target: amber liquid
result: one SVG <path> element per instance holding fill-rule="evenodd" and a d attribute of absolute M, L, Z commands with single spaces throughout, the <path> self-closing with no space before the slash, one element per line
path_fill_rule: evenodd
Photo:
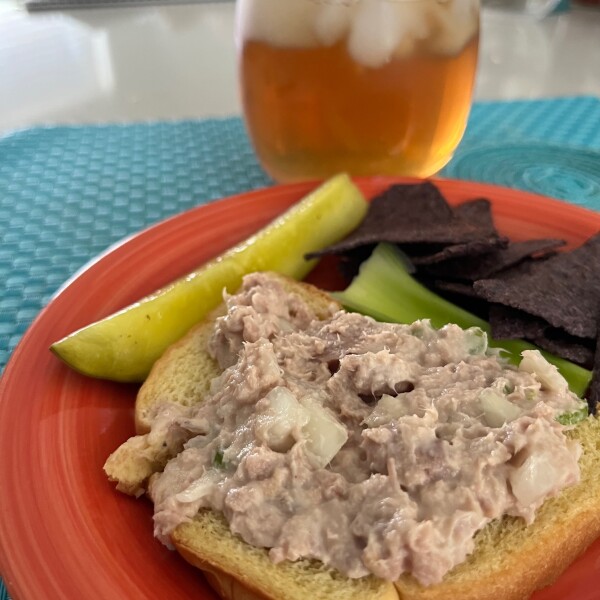
<path fill-rule="evenodd" d="M 404 58 L 394 58 L 380 68 L 369 68 L 358 63 L 349 55 L 344 41 L 328 47 L 300 48 L 282 48 L 255 41 L 246 41 L 242 48 L 240 64 L 241 87 L 246 121 L 255 149 L 264 167 L 278 181 L 290 181 L 311 178 L 324 178 L 343 171 L 356 175 L 388 174 L 426 177 L 435 173 L 447 163 L 463 135 L 470 107 L 477 61 L 478 39 L 477 34 L 457 54 L 450 56 L 436 55 L 424 49 Z"/>

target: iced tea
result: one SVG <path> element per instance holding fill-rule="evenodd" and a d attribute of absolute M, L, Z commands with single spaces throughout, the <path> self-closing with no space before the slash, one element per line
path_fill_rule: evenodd
<path fill-rule="evenodd" d="M 247 126 L 256 151 L 265 169 L 277 180 L 284 181 L 326 177 L 341 170 L 356 175 L 383 174 L 425 176 L 435 173 L 450 159 L 463 134 L 470 107 L 477 61 L 479 22 L 478 0 L 358 0 L 345 5 L 332 0 L 319 3 L 308 0 L 238 0 L 238 35 L 242 97 Z"/>

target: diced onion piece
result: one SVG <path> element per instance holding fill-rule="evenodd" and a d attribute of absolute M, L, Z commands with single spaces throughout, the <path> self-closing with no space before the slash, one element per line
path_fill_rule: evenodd
<path fill-rule="evenodd" d="M 567 390 L 568 386 L 567 382 L 559 372 L 556 366 L 549 363 L 538 350 L 527 350 L 522 352 L 522 359 L 519 365 L 519 369 L 532 374 L 536 376 L 544 388 L 551 391 L 555 391 L 559 392 Z"/>
<path fill-rule="evenodd" d="M 291 391 L 284 387 L 275 387 L 265 398 L 268 407 L 258 415 L 255 431 L 260 440 L 264 440 L 271 449 L 281 452 L 287 452 L 298 439 L 306 439 L 306 449 L 314 456 L 316 463 L 319 467 L 324 467 L 330 462 L 347 440 L 348 435 L 346 429 L 329 410 L 325 409 L 317 400 L 310 398 L 304 398 L 299 402 Z"/>
<path fill-rule="evenodd" d="M 207 471 L 198 479 L 192 482 L 187 488 L 175 495 L 176 500 L 183 503 L 189 503 L 194 502 L 210 494 L 213 490 L 216 483 L 222 478 L 222 474 L 218 470 L 212 469 Z"/>
<path fill-rule="evenodd" d="M 294 429 L 299 430 L 308 423 L 310 416 L 308 412 L 298 401 L 291 391 L 284 387 L 279 386 L 272 389 L 265 398 L 268 404 L 266 409 L 257 415 L 257 422 L 255 430 L 257 437 L 262 440 L 272 449 L 279 452 L 287 452 L 295 442 L 293 434 Z"/>
<path fill-rule="evenodd" d="M 318 401 L 310 398 L 304 398 L 300 401 L 310 417 L 307 423 L 301 430 L 306 439 L 306 445 L 307 449 L 315 458 L 318 466 L 322 468 L 329 464 L 337 453 L 347 441 L 348 435 L 346 428 L 342 425 L 332 413 L 321 405 Z"/>
<path fill-rule="evenodd" d="M 364 423 L 369 427 L 378 427 L 386 424 L 412 413 L 406 403 L 399 398 L 387 394 L 383 394 L 370 414 L 364 419 Z"/>
<path fill-rule="evenodd" d="M 537 503 L 542 500 L 556 489 L 562 488 L 562 475 L 551 455 L 547 453 L 535 453 L 528 457 L 521 466 L 510 474 L 509 477 L 513 493 L 519 502 L 524 506 L 530 506 Z"/>
<path fill-rule="evenodd" d="M 506 423 L 513 421 L 521 415 L 521 408 L 512 403 L 505 397 L 495 389 L 488 388 L 481 391 L 479 398 L 484 414 L 486 422 L 490 427 L 500 427 Z"/>

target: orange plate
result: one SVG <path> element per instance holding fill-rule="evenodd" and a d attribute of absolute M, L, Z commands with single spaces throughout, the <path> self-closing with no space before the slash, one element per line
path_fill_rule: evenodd
<path fill-rule="evenodd" d="M 0 570 L 15 600 L 47 598 L 73 599 L 103 598 L 130 600 L 134 598 L 216 599 L 200 573 L 152 538 L 151 504 L 117 493 L 103 475 L 102 466 L 108 454 L 133 433 L 133 401 L 136 387 L 89 379 L 69 370 L 47 350 L 51 342 L 126 305 L 186 272 L 251 234 L 315 186 L 298 184 L 250 192 L 175 216 L 121 243 L 79 272 L 37 317 L 11 358 L 0 386 Z M 600 214 L 542 197 L 497 187 L 457 181 L 439 181 L 439 186 L 452 204 L 483 195 L 492 199 L 498 228 L 515 239 L 530 237 L 561 237 L 575 245 L 600 229 Z M 600 539 L 551 587 L 535 595 L 536 600 L 597 599 L 597 581 L 600 574 Z M 358 181 L 366 195 L 370 198 L 395 180 L 380 178 Z M 319 283 L 328 282 L 327 268 L 318 273 Z"/>

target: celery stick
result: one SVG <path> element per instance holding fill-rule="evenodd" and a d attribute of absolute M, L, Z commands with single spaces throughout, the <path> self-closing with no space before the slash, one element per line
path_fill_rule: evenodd
<path fill-rule="evenodd" d="M 487 322 L 435 294 L 416 281 L 409 273 L 407 264 L 401 253 L 392 245 L 383 243 L 378 245 L 369 259 L 362 264 L 358 275 L 346 290 L 333 294 L 347 309 L 369 315 L 378 320 L 390 322 L 411 323 L 416 320 L 429 319 L 434 327 L 439 328 L 448 323 L 454 323 L 463 328 L 478 327 L 490 335 L 490 327 Z M 545 358 L 557 367 L 568 383 L 571 390 L 579 396 L 583 396 L 591 379 L 591 372 L 577 365 L 546 352 L 541 351 Z M 505 349 L 508 360 L 516 364 L 520 362 L 521 354 L 524 350 L 535 349 L 533 345 L 520 340 L 494 340 L 490 337 L 489 346 Z"/>

